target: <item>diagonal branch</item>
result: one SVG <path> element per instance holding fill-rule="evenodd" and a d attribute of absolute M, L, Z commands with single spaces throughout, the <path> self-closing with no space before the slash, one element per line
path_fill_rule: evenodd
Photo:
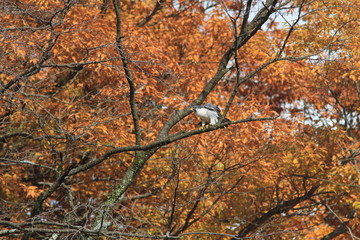
<path fill-rule="evenodd" d="M 356 237 L 353 233 L 350 227 L 347 226 L 347 222 L 341 219 L 335 211 L 327 204 L 325 204 L 325 207 L 338 219 L 341 223 L 339 231 L 343 228 L 341 227 L 345 228 L 345 233 L 346 231 L 346 229 L 353 240 L 359 240 L 360 238 Z M 339 235 L 341 234 L 340 232 Z"/>
<path fill-rule="evenodd" d="M 303 8 L 304 3 L 305 1 L 303 0 L 300 4 L 297 16 L 294 22 L 290 25 L 290 29 L 288 31 L 287 35 L 284 40 L 282 46 L 279 51 L 277 55 L 277 57 L 280 57 L 284 51 L 287 43 L 291 35 L 295 29 L 295 27 L 297 24 L 301 19 L 301 12 Z"/>
<path fill-rule="evenodd" d="M 252 4 L 252 0 L 248 0 L 246 6 L 245 12 L 243 17 L 242 24 L 240 30 L 240 34 L 243 34 L 245 31 L 246 26 L 247 26 L 250 13 L 251 6 Z M 235 24 L 235 28 L 236 30 L 236 26 Z M 234 35 L 237 36 L 237 34 Z"/>
<path fill-rule="evenodd" d="M 31 76 L 38 73 L 41 69 L 41 65 L 51 57 L 51 51 L 52 49 L 55 45 L 59 36 L 59 35 L 53 32 L 52 32 L 48 41 L 48 45 L 42 53 L 38 59 L 38 60 L 34 66 L 28 69 L 21 74 L 20 74 L 13 79 L 9 81 L 6 85 L 2 86 L 0 84 L 0 95 L 1 95 L 8 90 L 14 85 L 16 84 L 23 79 Z"/>
<path fill-rule="evenodd" d="M 69 174 L 70 170 L 74 168 L 75 165 L 73 164 L 68 167 L 62 175 L 58 177 L 54 183 L 52 184 L 48 190 L 40 194 L 37 198 L 35 202 L 33 210 L 31 216 L 35 216 L 42 212 L 42 205 L 45 200 L 53 193 L 54 193 L 57 188 L 61 186 L 61 185 Z"/>
<path fill-rule="evenodd" d="M 298 204 L 302 202 L 310 199 L 315 193 L 319 186 L 317 185 L 315 186 L 314 186 L 308 191 L 301 196 L 282 202 L 281 202 L 261 216 L 255 219 L 244 228 L 233 238 L 231 239 L 236 240 L 241 239 L 258 228 L 260 226 L 267 221 L 272 217 L 275 215 L 285 212 L 291 209 Z"/>
<path fill-rule="evenodd" d="M 161 10 L 163 5 L 166 1 L 167 0 L 158 0 L 156 3 L 156 4 L 153 10 L 143 19 L 135 26 L 140 27 L 142 27 L 147 24 L 158 11 Z"/>
<path fill-rule="evenodd" d="M 222 78 L 230 69 L 227 68 L 229 62 L 233 55 L 236 50 L 240 48 L 247 43 L 249 39 L 253 36 L 260 30 L 262 26 L 268 19 L 270 15 L 276 11 L 275 6 L 277 4 L 277 0 L 267 0 L 263 7 L 260 9 L 252 21 L 245 26 L 242 34 L 234 40 L 232 44 L 222 57 L 219 63 L 217 71 L 213 77 L 206 85 L 203 90 L 199 95 L 196 100 L 193 101 L 193 104 L 197 105 L 202 103 Z M 168 135 L 171 128 L 186 116 L 191 113 L 190 106 L 179 111 L 175 111 L 172 116 L 164 125 L 158 136 L 158 140 L 163 139 Z"/>
<path fill-rule="evenodd" d="M 346 223 L 348 222 L 343 222 L 345 223 L 342 223 L 334 230 L 328 234 L 321 238 L 321 240 L 329 240 L 333 239 L 338 236 L 344 233 L 346 233 Z"/>
<path fill-rule="evenodd" d="M 31 213 L 31 217 L 33 217 L 41 213 L 42 211 L 42 206 L 45 200 L 53 194 L 63 183 L 68 175 L 70 171 L 75 165 L 73 164 L 68 167 L 62 175 L 57 178 L 55 182 L 51 185 L 49 189 L 39 195 L 35 201 L 33 209 Z M 24 236 L 23 234 L 22 240 L 26 240 L 30 239 L 33 233 L 33 231 L 25 231 Z"/>

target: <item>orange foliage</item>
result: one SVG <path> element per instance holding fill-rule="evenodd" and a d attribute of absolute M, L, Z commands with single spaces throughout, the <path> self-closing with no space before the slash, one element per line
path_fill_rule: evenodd
<path fill-rule="evenodd" d="M 354 239 L 360 236 L 360 192 L 359 71 L 360 67 L 359 2 L 354 0 L 345 2 L 340 0 L 320 1 L 294 0 L 283 6 L 286 1 L 278 1 L 276 8 L 264 25 L 238 49 L 232 48 L 236 33 L 240 35 L 247 7 L 251 8 L 249 22 L 256 16 L 268 1 L 232 1 L 145 1 L 121 0 L 121 36 L 116 32 L 117 22 L 113 1 L 52 1 L 36 1 L 26 0 L 1 2 L 0 105 L 0 236 L 16 239 L 49 238 L 58 230 L 61 239 L 84 235 L 136 239 L 147 237 L 180 236 L 185 239 L 226 239 L 230 237 L 262 239 L 320 239 L 340 230 L 334 239 Z M 199 132 L 198 119 L 188 108 L 194 101 L 203 102 L 211 102 L 225 110 L 229 104 L 227 116 L 233 122 L 225 128 L 218 126 Z M 119 198 L 113 201 L 109 212 L 107 206 L 112 195 L 128 179 L 129 184 Z M 214 82 L 227 51 L 231 52 L 231 58 L 225 64 L 226 74 Z M 141 130 L 139 135 L 140 144 L 136 143 L 137 128 Z M 174 121 L 169 131 L 165 131 L 169 121 Z M 128 173 L 138 168 L 130 180 Z M 99 218 L 104 228 L 99 230 Z M 234 88 L 240 80 L 239 89 Z M 131 91 L 131 80 L 135 89 Z"/>

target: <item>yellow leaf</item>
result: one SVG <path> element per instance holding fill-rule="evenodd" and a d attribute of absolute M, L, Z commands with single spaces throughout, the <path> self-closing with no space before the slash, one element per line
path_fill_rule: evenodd
<path fill-rule="evenodd" d="M 201 61 L 200 60 L 200 56 L 198 55 L 193 55 L 193 59 L 197 62 Z"/>
<path fill-rule="evenodd" d="M 26 188 L 27 193 L 26 197 L 29 198 L 34 198 L 39 194 L 39 190 L 37 186 L 30 186 Z"/>

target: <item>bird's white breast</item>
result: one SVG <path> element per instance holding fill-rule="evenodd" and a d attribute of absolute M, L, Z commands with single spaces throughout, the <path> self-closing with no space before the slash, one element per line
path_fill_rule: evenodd
<path fill-rule="evenodd" d="M 198 108 L 200 109 L 196 109 L 196 115 L 198 115 L 201 119 L 203 121 L 207 123 L 216 124 L 218 120 L 219 116 L 217 112 L 215 111 L 211 111 L 205 108 Z"/>
<path fill-rule="evenodd" d="M 207 123 L 211 122 L 210 121 L 210 118 L 208 114 L 209 111 L 207 109 L 203 108 L 198 108 L 200 109 L 196 109 L 196 115 L 198 115 L 201 119 L 203 121 Z"/>

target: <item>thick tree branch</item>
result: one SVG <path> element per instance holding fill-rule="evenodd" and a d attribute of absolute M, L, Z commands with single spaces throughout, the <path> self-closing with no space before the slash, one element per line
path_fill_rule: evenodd
<path fill-rule="evenodd" d="M 226 122 L 220 124 L 212 125 L 204 129 L 198 129 L 187 132 L 182 132 L 170 135 L 166 138 L 161 140 L 157 140 L 149 144 L 145 145 L 137 145 L 122 147 L 115 148 L 106 152 L 102 156 L 76 168 L 70 171 L 69 175 L 74 175 L 78 173 L 86 170 L 93 167 L 98 164 L 102 162 L 111 156 L 119 153 L 133 151 L 146 151 L 154 149 L 158 149 L 159 147 L 167 145 L 176 141 L 196 135 L 216 130 L 230 125 L 243 123 L 257 121 L 263 121 L 274 120 L 280 116 L 274 116 L 276 117 L 253 118 L 251 117 L 246 119 L 234 121 Z"/>
<path fill-rule="evenodd" d="M 241 26 L 240 31 L 240 35 L 244 34 L 245 33 L 245 29 L 248 23 L 248 21 L 250 13 L 252 2 L 252 0 L 248 0 L 246 6 L 245 12 L 243 17 Z M 233 30 L 237 31 L 237 27 L 235 23 L 235 29 Z M 237 35 L 235 32 L 235 36 L 237 37 Z"/>

